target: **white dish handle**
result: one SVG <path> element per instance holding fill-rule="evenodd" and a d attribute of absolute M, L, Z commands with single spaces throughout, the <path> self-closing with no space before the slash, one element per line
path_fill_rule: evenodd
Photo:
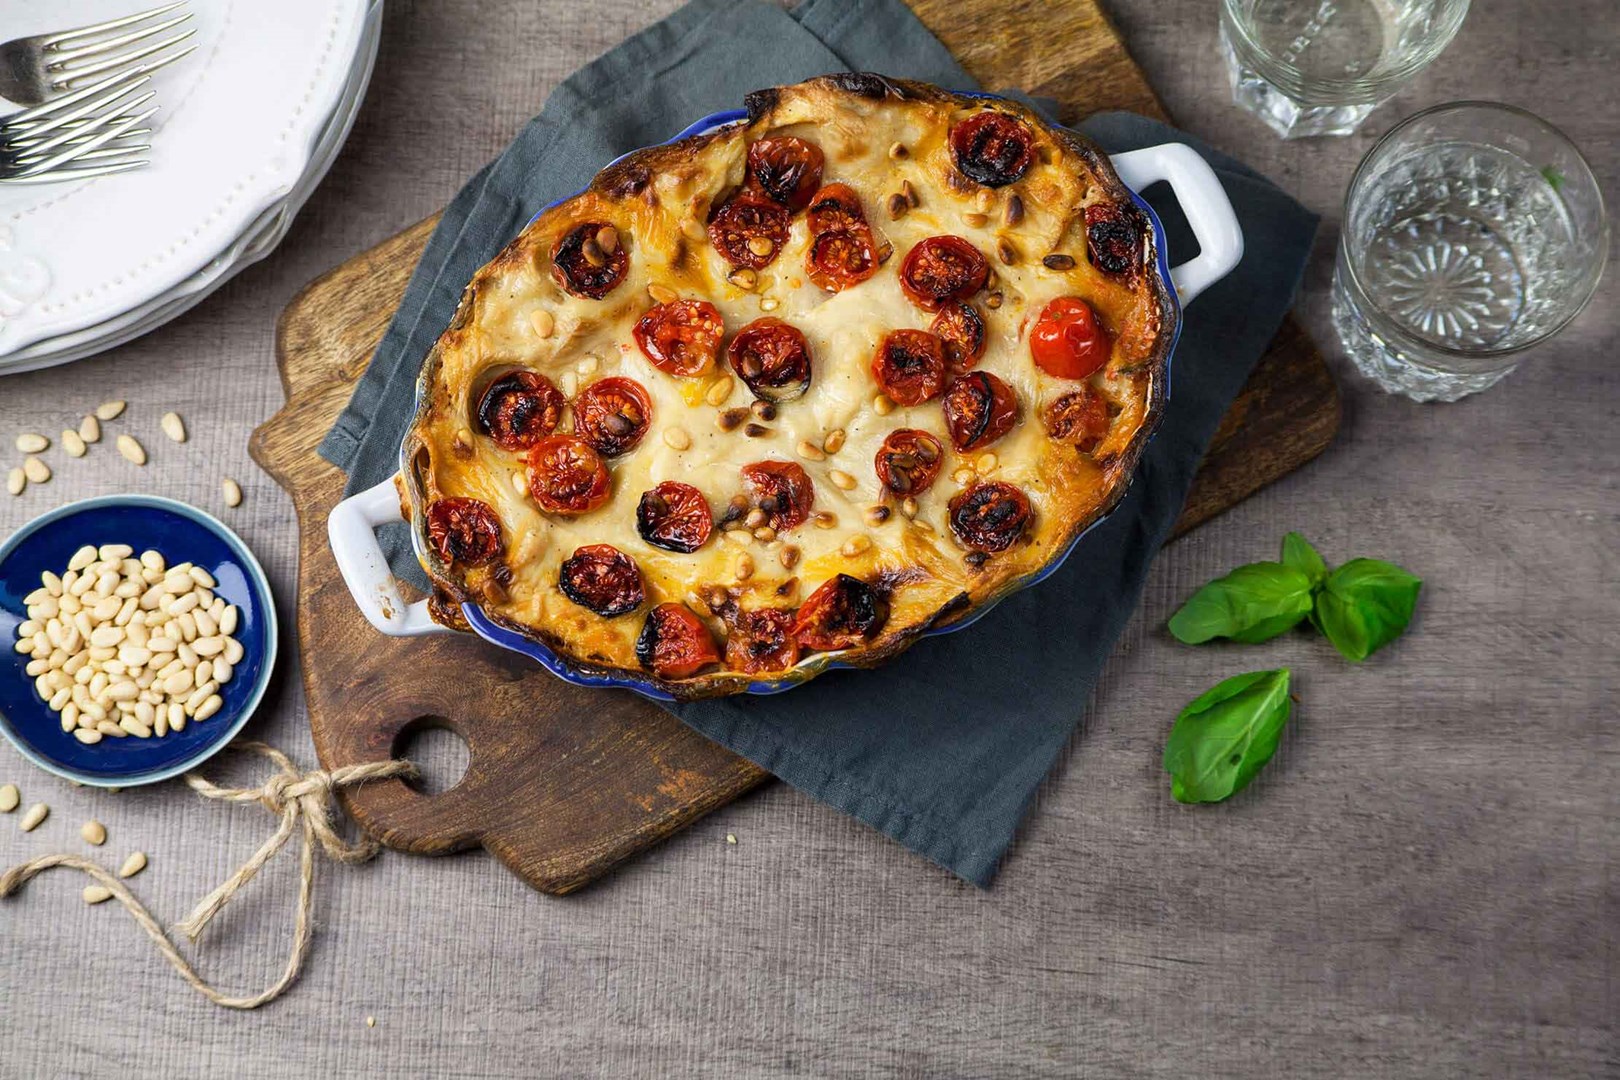
<path fill-rule="evenodd" d="M 448 630 L 430 618 L 426 600 L 406 604 L 374 532 L 379 525 L 402 521 L 401 506 L 393 477 L 345 499 L 334 508 L 328 518 L 329 541 L 341 575 L 361 611 L 376 629 L 392 637 L 412 637 Z"/>
<path fill-rule="evenodd" d="M 1159 180 L 1168 182 L 1201 248 L 1197 257 L 1171 268 L 1171 278 L 1181 304 L 1186 305 L 1237 266 L 1243 254 L 1244 242 L 1236 214 L 1217 176 L 1205 160 L 1189 146 L 1179 143 L 1168 143 L 1111 156 L 1112 164 L 1123 182 L 1138 193 Z"/>

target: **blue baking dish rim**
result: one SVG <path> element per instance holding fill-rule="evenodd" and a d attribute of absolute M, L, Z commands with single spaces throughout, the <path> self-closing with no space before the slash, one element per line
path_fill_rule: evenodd
<path fill-rule="evenodd" d="M 462 603 L 463 615 L 476 634 L 493 643 L 528 656 L 558 677 L 580 686 L 627 689 L 656 701 L 674 702 L 680 699 L 650 681 L 632 676 L 599 674 L 574 669 L 547 646 L 490 620 L 474 602 Z M 1156 259 L 1175 315 L 1174 328 L 1163 371 L 1165 406 L 1170 401 L 1172 361 L 1181 330 L 1181 306 L 1169 268 L 1166 235 L 1158 215 L 1139 193 L 1126 188 L 1134 202 L 1150 222 L 1154 234 Z M 732 109 L 715 113 L 684 128 L 664 144 L 701 134 L 747 119 L 746 109 Z M 1038 585 L 1062 567 L 1083 538 L 1109 518 L 1111 510 L 1076 535 L 1059 555 L 1021 585 L 1016 592 Z M 923 638 L 956 632 L 973 624 L 994 609 L 1000 598 L 961 619 L 923 632 Z M 753 695 L 768 695 L 783 692 L 804 684 L 804 680 L 750 682 L 744 692 Z M 535 214 L 530 223 L 549 210 L 575 196 L 578 192 L 551 202 Z M 999 95 L 981 93 L 962 96 L 999 100 L 1009 100 Z M 834 660 L 825 666 L 829 670 L 854 666 Z M 616 164 L 628 154 L 613 159 Z M 1149 445 L 1156 431 L 1148 436 Z"/>

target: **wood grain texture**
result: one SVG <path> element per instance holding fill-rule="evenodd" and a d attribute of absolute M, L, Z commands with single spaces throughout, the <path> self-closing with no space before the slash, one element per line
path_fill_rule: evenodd
<path fill-rule="evenodd" d="M 249 1015 L 226 1014 L 187 991 L 113 905 L 84 906 L 73 876 L 49 874 L 0 907 L 0 1079 L 96 1077 L 594 1077 L 1290 1080 L 1616 1077 L 1620 1068 L 1620 480 L 1620 275 L 1609 274 L 1588 311 L 1495 390 L 1453 406 L 1420 406 L 1376 392 L 1335 346 L 1327 298 L 1344 185 L 1372 140 L 1403 116 L 1438 101 L 1505 96 L 1567 130 L 1611 193 L 1620 190 L 1620 114 L 1597 88 L 1612 86 L 1620 29 L 1610 0 L 1474 5 L 1455 44 L 1353 138 L 1283 141 L 1229 103 L 1210 0 L 1105 0 L 1109 12 L 1177 123 L 1276 180 L 1325 219 L 1298 312 L 1341 380 L 1345 423 L 1324 455 L 1166 547 L 1152 565 L 1140 607 L 1104 668 L 1085 722 L 1040 794 L 994 889 L 981 893 L 785 784 L 763 785 L 568 898 L 541 895 L 480 850 L 433 860 L 386 853 L 366 867 L 318 867 L 315 944 L 303 980 L 277 1004 Z M 388 0 L 378 69 L 353 136 L 278 250 L 180 320 L 106 355 L 56 370 L 0 379 L 0 465 L 19 430 L 56 432 L 109 395 L 130 401 L 119 428 L 142 437 L 152 461 L 137 470 L 105 442 L 78 461 L 51 449 L 52 483 L 0 500 L 0 535 L 69 500 L 132 489 L 179 498 L 220 514 L 256 551 L 284 608 L 279 682 L 249 730 L 313 764 L 294 638 L 299 532 L 292 502 L 247 456 L 247 434 L 285 404 L 272 346 L 276 314 L 316 275 L 434 212 L 534 114 L 559 80 L 681 0 L 492 5 L 486 0 Z M 1162 630 L 1166 617 L 1205 579 L 1265 557 L 1289 528 L 1302 528 L 1332 561 L 1373 554 L 1410 566 L 1428 582 L 1412 632 L 1365 665 L 1350 666 L 1308 634 L 1253 647 L 1181 647 Z M 264 840 L 273 822 L 261 808 L 206 805 L 174 783 L 112 795 L 48 778 L 0 743 L 0 778 L 53 810 L 33 834 L 0 814 L 0 864 L 66 850 L 115 866 L 133 848 L 152 855 L 133 887 L 164 921 L 178 918 Z M 1177 807 L 1158 761 L 1171 719 L 1189 699 L 1238 670 L 1291 665 L 1302 700 L 1275 759 L 1247 792 L 1220 807 Z M 280 969 L 290 927 L 295 868 L 272 863 L 187 954 L 226 987 L 256 990 Z M 192 441 L 177 448 L 156 427 L 169 408 L 186 416 Z M 77 827 L 94 816 L 110 830 L 105 848 L 84 847 Z M 247 499 L 232 511 L 219 501 L 221 475 L 241 480 Z M 454 762 L 412 749 L 444 785 Z"/>
<path fill-rule="evenodd" d="M 293 497 L 301 525 L 298 625 L 307 703 L 317 753 L 328 766 L 387 757 L 405 732 L 423 724 L 450 727 L 467 742 L 472 761 L 460 785 L 429 797 L 400 782 L 375 783 L 343 794 L 345 806 L 366 829 L 393 848 L 436 855 L 481 843 L 530 884 L 549 893 L 569 892 L 766 779 L 765 772 L 687 729 L 665 711 L 631 694 L 577 688 L 536 670 L 530 662 L 465 635 L 394 639 L 372 632 L 347 592 L 327 544 L 325 520 L 341 494 L 343 477 L 315 453 L 381 337 L 437 220 L 431 217 L 323 275 L 295 298 L 279 318 L 277 353 L 289 405 L 254 433 L 252 454 Z M 965 53 L 975 76 L 988 85 L 1081 95 L 1066 102 L 1079 116 L 1103 107 L 1157 111 L 1156 101 L 1110 25 L 1091 3 L 1074 3 L 1036 36 L 1035 5 L 917 0 L 918 13 Z M 1338 391 L 1315 344 L 1291 323 L 1267 354 L 1228 415 L 1187 502 L 1178 533 L 1206 519 L 1316 456 L 1329 442 L 1338 424 Z"/>

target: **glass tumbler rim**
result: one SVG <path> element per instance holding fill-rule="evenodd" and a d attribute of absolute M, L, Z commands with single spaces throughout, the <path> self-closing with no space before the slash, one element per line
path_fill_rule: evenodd
<path fill-rule="evenodd" d="M 1590 164 L 1573 140 L 1554 124 L 1529 110 L 1504 102 L 1474 99 L 1438 103 L 1413 113 L 1384 132 L 1360 160 L 1347 187 L 1343 205 L 1339 246 L 1344 257 L 1338 261 L 1356 290 L 1384 326 L 1380 329 L 1410 346 L 1460 360 L 1489 360 L 1516 354 L 1551 339 L 1577 318 L 1594 296 L 1606 267 L 1611 229 L 1604 195 Z M 1393 321 L 1373 301 L 1348 250 L 1348 225 L 1358 190 L 1371 162 L 1385 146 L 1408 127 L 1439 114 L 1474 109 L 1512 114 L 1535 125 L 1564 145 L 1580 166 L 1591 189 L 1600 226 L 1595 242 L 1595 256 L 1585 278 L 1585 294 L 1554 324 L 1528 340 L 1505 348 L 1460 348 L 1419 337 Z"/>
<path fill-rule="evenodd" d="M 1335 78 L 1311 76 L 1312 90 L 1308 95 L 1302 90 L 1307 77 L 1291 64 L 1280 61 L 1262 47 L 1241 19 L 1241 6 L 1246 0 L 1221 0 L 1221 8 L 1229 31 L 1237 34 L 1248 52 L 1287 72 L 1294 78 L 1279 79 L 1276 71 L 1258 71 L 1265 80 L 1305 104 L 1344 105 L 1355 104 L 1380 105 L 1403 85 L 1436 60 L 1458 33 L 1471 6 L 1472 0 L 1454 0 L 1454 14 L 1436 37 L 1436 46 L 1431 50 L 1420 50 L 1399 67 L 1380 73 L 1377 77 Z"/>

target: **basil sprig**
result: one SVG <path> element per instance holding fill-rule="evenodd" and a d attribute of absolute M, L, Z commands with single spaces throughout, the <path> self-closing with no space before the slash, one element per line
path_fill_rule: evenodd
<path fill-rule="evenodd" d="M 1247 564 L 1199 589 L 1169 620 L 1168 628 L 1179 641 L 1194 645 L 1222 637 L 1244 643 L 1261 643 L 1287 631 L 1306 618 L 1348 659 L 1358 663 L 1403 634 L 1412 617 L 1422 580 L 1395 564 L 1360 557 L 1332 570 L 1305 537 L 1292 531 L 1283 540 L 1280 561 Z"/>
<path fill-rule="evenodd" d="M 1178 715 L 1164 750 L 1163 766 L 1172 776 L 1172 796 L 1181 803 L 1219 802 L 1242 790 L 1273 756 L 1292 708 L 1289 669 L 1245 673 L 1224 680 L 1186 706 Z"/>
<path fill-rule="evenodd" d="M 1360 662 L 1402 634 L 1412 619 L 1422 581 L 1399 566 L 1373 559 L 1357 558 L 1334 570 L 1326 579 L 1315 600 L 1313 622 L 1347 660 Z"/>

